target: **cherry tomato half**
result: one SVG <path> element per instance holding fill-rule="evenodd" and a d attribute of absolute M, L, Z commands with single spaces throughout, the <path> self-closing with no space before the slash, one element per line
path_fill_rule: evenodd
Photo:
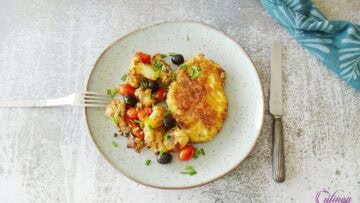
<path fill-rule="evenodd" d="M 120 84 L 118 88 L 119 90 L 119 94 L 123 96 L 125 96 L 127 94 L 134 94 L 135 90 L 135 89 L 128 84 L 121 84 L 121 86 Z"/>
<path fill-rule="evenodd" d="M 188 145 L 186 146 L 181 149 L 180 150 L 178 155 L 180 160 L 185 161 L 191 159 L 195 154 L 195 149 L 192 145 Z"/>
<path fill-rule="evenodd" d="M 137 116 L 140 121 L 142 121 L 152 113 L 152 111 L 151 107 L 145 107 L 140 110 L 139 111 L 137 115 Z"/>
<path fill-rule="evenodd" d="M 126 116 L 131 119 L 138 119 L 138 115 L 137 117 L 138 112 L 137 112 L 135 107 L 131 107 L 127 109 L 126 112 Z"/>
<path fill-rule="evenodd" d="M 146 64 L 150 64 L 151 62 L 151 56 L 142 52 L 136 52 L 136 57 L 138 57 L 142 63 Z"/>
<path fill-rule="evenodd" d="M 167 89 L 164 87 L 160 87 L 155 93 L 155 102 L 160 102 L 165 101 Z"/>
<path fill-rule="evenodd" d="M 131 125 L 131 131 L 134 136 L 138 138 L 144 138 L 144 134 L 142 130 L 139 126 L 138 124 L 134 123 Z"/>

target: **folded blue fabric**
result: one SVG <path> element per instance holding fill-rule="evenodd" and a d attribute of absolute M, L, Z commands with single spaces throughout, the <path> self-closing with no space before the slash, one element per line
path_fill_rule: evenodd
<path fill-rule="evenodd" d="M 326 66 L 337 74 L 341 78 L 346 81 L 355 88 L 360 91 L 360 25 L 353 24 L 345 21 L 335 21 L 327 20 L 310 0 L 262 0 L 262 2 L 268 12 L 277 22 L 285 27 L 288 31 L 299 43 L 322 61 Z"/>

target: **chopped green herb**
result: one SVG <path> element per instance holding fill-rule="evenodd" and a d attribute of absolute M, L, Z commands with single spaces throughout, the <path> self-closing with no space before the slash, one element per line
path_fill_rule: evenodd
<path fill-rule="evenodd" d="M 169 52 L 168 54 L 169 56 L 173 56 L 177 54 L 174 52 Z"/>
<path fill-rule="evenodd" d="M 164 152 L 164 151 L 161 150 L 159 155 L 162 156 Z"/>
<path fill-rule="evenodd" d="M 165 136 L 165 140 L 168 141 L 170 140 L 170 135 L 166 134 Z"/>
<path fill-rule="evenodd" d="M 192 80 L 195 79 L 195 78 L 200 76 L 200 73 L 201 69 L 197 66 L 193 65 L 195 66 L 192 66 L 191 72 L 190 75 Z"/>
<path fill-rule="evenodd" d="M 145 163 L 146 166 L 149 166 L 151 162 L 151 160 L 146 160 Z"/>
<path fill-rule="evenodd" d="M 166 66 L 163 64 L 162 63 L 161 71 L 165 72 L 166 70 Z"/>
<path fill-rule="evenodd" d="M 185 170 L 187 171 L 182 171 L 179 173 L 183 174 L 187 174 L 191 176 L 195 175 L 196 174 L 198 173 L 196 171 L 192 166 L 188 165 L 186 167 L 185 165 Z"/>
<path fill-rule="evenodd" d="M 139 120 L 134 120 L 135 123 L 139 124 L 140 127 L 143 128 L 143 122 L 142 122 Z"/>
<path fill-rule="evenodd" d="M 111 96 L 112 89 L 111 91 L 111 89 L 107 89 L 107 95 Z"/>
<path fill-rule="evenodd" d="M 160 72 L 161 71 L 157 70 L 155 72 L 155 77 L 158 78 L 160 77 Z"/>
<path fill-rule="evenodd" d="M 176 76 L 174 72 L 171 72 L 171 81 L 175 81 L 176 80 Z"/>
<path fill-rule="evenodd" d="M 152 131 L 153 131 L 153 127 L 151 125 L 147 125 L 148 128 Z"/>
<path fill-rule="evenodd" d="M 157 97 L 156 93 L 152 93 L 151 97 L 152 99 L 156 99 Z"/>
<path fill-rule="evenodd" d="M 204 149 L 202 147 L 200 150 L 202 155 L 205 155 Z"/>
<path fill-rule="evenodd" d="M 166 112 L 164 117 L 167 117 L 171 115 L 171 113 L 172 112 L 168 111 Z"/>
<path fill-rule="evenodd" d="M 114 141 L 112 141 L 112 145 L 115 147 L 118 147 L 118 143 Z"/>
<path fill-rule="evenodd" d="M 182 69 L 186 71 L 186 70 L 188 67 L 188 65 L 186 64 L 182 64 L 181 67 Z"/>
<path fill-rule="evenodd" d="M 160 54 L 161 58 L 164 58 L 168 56 L 165 54 Z"/>
<path fill-rule="evenodd" d="M 113 117 L 115 116 L 111 117 L 111 121 L 115 124 L 119 123 L 118 122 L 118 121 L 117 117 Z"/>
<path fill-rule="evenodd" d="M 143 79 L 143 77 L 140 82 L 140 86 L 142 89 L 146 89 L 147 87 L 147 85 Z"/>
<path fill-rule="evenodd" d="M 124 81 L 127 79 L 127 74 L 123 74 L 121 77 L 121 80 Z"/>
<path fill-rule="evenodd" d="M 151 62 L 152 66 L 156 69 L 162 69 L 162 68 L 164 64 L 161 63 L 155 59 L 152 59 Z"/>

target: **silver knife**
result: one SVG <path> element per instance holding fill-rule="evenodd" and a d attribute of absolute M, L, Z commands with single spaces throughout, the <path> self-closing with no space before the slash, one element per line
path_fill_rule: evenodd
<path fill-rule="evenodd" d="M 271 74 L 270 93 L 270 97 L 269 101 L 270 113 L 274 116 L 273 133 L 273 138 L 272 161 L 272 169 L 273 177 L 276 182 L 283 182 L 285 179 L 285 166 L 284 153 L 283 134 L 282 117 L 283 113 L 282 106 L 282 67 L 281 46 L 280 42 L 276 41 L 272 44 L 271 61 Z"/>

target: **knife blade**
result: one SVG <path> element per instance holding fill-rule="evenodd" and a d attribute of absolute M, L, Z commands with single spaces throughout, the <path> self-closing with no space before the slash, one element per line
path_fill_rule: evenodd
<path fill-rule="evenodd" d="M 283 136 L 282 117 L 283 113 L 282 104 L 282 67 L 281 46 L 280 42 L 277 41 L 272 44 L 271 61 L 270 63 L 271 67 L 270 96 L 269 102 L 270 112 L 274 116 L 273 131 L 273 138 L 272 161 L 272 167 L 273 179 L 277 182 L 283 182 L 285 179 L 285 166 L 284 151 Z"/>
<path fill-rule="evenodd" d="M 282 111 L 282 67 L 281 46 L 280 42 L 276 41 L 275 41 L 272 46 L 271 57 L 271 72 L 270 93 L 270 97 L 269 101 L 270 113 L 274 115 L 275 116 L 282 116 L 283 112 Z"/>

